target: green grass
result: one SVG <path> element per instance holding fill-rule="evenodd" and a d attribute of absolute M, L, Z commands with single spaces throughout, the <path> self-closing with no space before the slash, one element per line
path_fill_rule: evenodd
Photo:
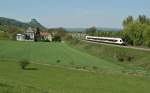
<path fill-rule="evenodd" d="M 32 42 L 24 42 L 6 41 L 0 41 L 0 59 L 6 60 L 4 59 L 23 60 L 28 60 L 34 62 L 41 63 L 45 64 L 43 63 L 54 65 L 59 65 L 68 67 L 75 66 L 73 67 L 80 66 L 85 67 L 88 69 L 92 69 L 94 65 L 95 66 L 103 70 L 108 70 L 112 72 L 118 72 L 123 68 L 115 64 L 114 64 L 110 62 L 100 59 L 94 56 L 92 56 L 86 53 L 82 52 L 79 51 L 69 47 L 68 45 L 60 43 L 48 43 L 36 42 L 38 43 Z M 60 61 L 58 64 L 57 61 L 60 60 Z"/>
<path fill-rule="evenodd" d="M 77 40 L 72 40 L 69 42 L 68 43 L 71 47 L 83 52 L 87 53 L 91 55 L 99 58 L 100 59 L 106 60 L 115 64 L 117 64 L 124 67 L 128 69 L 134 70 L 138 69 L 142 70 L 143 69 L 150 70 L 150 51 L 145 51 L 133 49 L 126 48 L 113 46 L 109 46 L 101 44 L 97 44 L 89 43 Z M 120 57 L 124 59 L 125 60 L 121 62 L 117 59 Z M 133 59 L 129 61 L 128 60 L 129 57 L 133 57 Z"/>
<path fill-rule="evenodd" d="M 100 74 L 89 72 L 85 72 L 81 71 L 71 70 L 55 67 L 49 66 L 45 66 L 32 64 L 28 67 L 34 68 L 38 68 L 38 70 L 24 70 L 20 69 L 20 67 L 17 62 L 0 62 L 0 93 L 149 93 L 150 89 L 149 90 L 150 82 L 150 78 L 146 77 L 137 77 L 128 75 L 108 74 Z"/>
<path fill-rule="evenodd" d="M 0 41 L 0 93 L 149 93 L 150 89 L 149 90 L 150 82 L 150 78 L 142 75 L 128 74 L 119 73 L 124 71 L 124 66 L 117 63 L 113 63 L 116 61 L 105 60 L 102 58 L 98 58 L 95 54 L 87 53 L 81 49 L 77 50 L 73 48 L 71 48 L 66 44 L 58 43 L 26 42 L 4 41 Z M 33 63 L 28 66 L 28 68 L 35 68 L 32 70 L 22 70 L 18 63 L 23 60 L 28 60 Z M 87 71 L 72 69 L 69 68 L 75 68 L 79 66 L 86 67 Z M 94 66 L 98 67 L 98 71 L 92 72 Z M 35 64 L 39 62 L 41 64 Z"/>

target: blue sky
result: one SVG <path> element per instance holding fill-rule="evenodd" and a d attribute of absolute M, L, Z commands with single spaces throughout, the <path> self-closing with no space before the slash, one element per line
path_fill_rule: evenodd
<path fill-rule="evenodd" d="M 140 14 L 144 14 L 150 17 L 150 0 L 0 0 L 0 16 L 4 17 L 13 18 L 22 21 L 27 22 L 34 18 L 36 19 L 45 26 L 48 27 L 88 27 L 93 26 L 102 27 L 121 28 L 123 19 L 130 15 L 137 17 Z"/>

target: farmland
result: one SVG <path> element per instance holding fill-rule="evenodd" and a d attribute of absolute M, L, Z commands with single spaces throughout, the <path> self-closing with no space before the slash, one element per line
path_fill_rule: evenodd
<path fill-rule="evenodd" d="M 121 72 L 127 68 L 110 60 L 106 60 L 103 58 L 99 58 L 93 55 L 91 55 L 83 51 L 80 51 L 70 47 L 64 43 L 56 43 L 34 42 L 25 42 L 5 41 L 0 41 L 0 93 L 98 93 L 102 92 L 103 93 L 149 93 L 150 79 L 148 76 L 142 76 L 128 75 Z M 18 62 L 26 59 L 33 63 L 31 63 L 28 68 L 34 68 L 36 69 L 24 70 L 21 69 Z M 97 67 L 96 72 L 92 67 Z"/>

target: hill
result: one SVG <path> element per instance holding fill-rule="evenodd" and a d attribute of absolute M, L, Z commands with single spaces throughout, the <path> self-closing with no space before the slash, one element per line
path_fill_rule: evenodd
<path fill-rule="evenodd" d="M 27 29 L 29 27 L 38 27 L 42 29 L 45 29 L 45 27 L 39 23 L 36 19 L 32 19 L 31 21 L 27 23 L 23 22 L 13 19 L 2 17 L 0 17 L 0 27 L 3 28 L 5 26 L 14 26 L 20 28 Z"/>
<path fill-rule="evenodd" d="M 0 93 L 149 93 L 150 79 L 149 77 L 141 76 L 136 75 L 136 76 L 130 74 L 128 75 L 123 73 L 119 73 L 124 67 L 118 64 L 104 60 L 88 54 L 82 51 L 79 51 L 75 49 L 70 47 L 65 43 L 57 43 L 27 42 L 5 41 L 0 41 L 0 78 Z M 27 68 L 26 70 L 22 70 L 19 65 L 20 60 L 23 60 L 26 59 L 32 62 Z"/>
<path fill-rule="evenodd" d="M 115 64 L 113 64 L 104 60 L 99 59 L 93 56 L 91 56 L 85 53 L 83 53 L 67 46 L 66 44 L 56 43 L 51 43 L 51 44 L 43 42 L 36 43 L 30 42 L 20 42 L 4 41 L 0 41 L 0 46 L 1 44 L 0 51 L 1 51 L 0 55 L 0 59 L 7 59 L 24 60 L 24 59 L 29 60 L 34 62 L 38 62 L 44 64 L 44 63 L 46 64 L 57 65 L 71 67 L 82 66 L 87 68 L 88 69 L 92 69 L 94 65 L 95 66 L 99 67 L 104 70 L 108 69 L 112 72 L 120 71 L 121 67 Z M 60 62 L 58 63 L 57 61 L 59 60 Z M 15 56 L 14 54 L 15 52 Z"/>

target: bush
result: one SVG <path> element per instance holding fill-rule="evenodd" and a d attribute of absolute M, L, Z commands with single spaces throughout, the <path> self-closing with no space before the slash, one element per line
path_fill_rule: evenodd
<path fill-rule="evenodd" d="M 125 52 L 123 51 L 117 50 L 115 54 L 118 61 L 123 62 L 125 59 Z"/>
<path fill-rule="evenodd" d="M 93 68 L 93 70 L 97 71 L 98 69 L 98 67 L 96 66 L 91 67 Z"/>
<path fill-rule="evenodd" d="M 21 62 L 20 60 L 20 65 L 23 70 L 27 69 L 25 68 L 31 63 L 27 60 L 22 60 Z"/>
<path fill-rule="evenodd" d="M 74 68 L 78 69 L 82 69 L 82 66 L 78 65 Z"/>
<path fill-rule="evenodd" d="M 124 58 L 120 56 L 118 57 L 118 61 L 123 62 L 124 60 Z"/>
<path fill-rule="evenodd" d="M 118 61 L 122 62 L 126 61 L 131 62 L 134 58 L 134 56 L 133 55 L 128 53 L 124 51 L 116 51 L 116 57 L 118 60 Z"/>
<path fill-rule="evenodd" d="M 83 69 L 86 70 L 87 66 L 83 66 L 82 70 Z"/>
<path fill-rule="evenodd" d="M 56 62 L 59 63 L 62 61 L 58 59 Z"/>
<path fill-rule="evenodd" d="M 79 44 L 80 42 L 80 40 L 75 38 L 73 39 L 72 39 L 70 43 L 73 44 Z"/>
<path fill-rule="evenodd" d="M 65 40 L 72 40 L 74 38 L 70 35 L 67 35 L 65 38 Z"/>
<path fill-rule="evenodd" d="M 134 58 L 134 57 L 129 55 L 128 57 L 127 55 L 127 61 L 129 61 L 129 62 L 133 60 Z"/>
<path fill-rule="evenodd" d="M 61 42 L 61 37 L 57 35 L 53 37 L 52 41 L 57 42 Z"/>
<path fill-rule="evenodd" d="M 4 40 L 2 39 L 6 40 L 4 39 L 9 39 L 8 33 L 4 32 L 1 32 L 0 30 L 0 39 Z"/>

